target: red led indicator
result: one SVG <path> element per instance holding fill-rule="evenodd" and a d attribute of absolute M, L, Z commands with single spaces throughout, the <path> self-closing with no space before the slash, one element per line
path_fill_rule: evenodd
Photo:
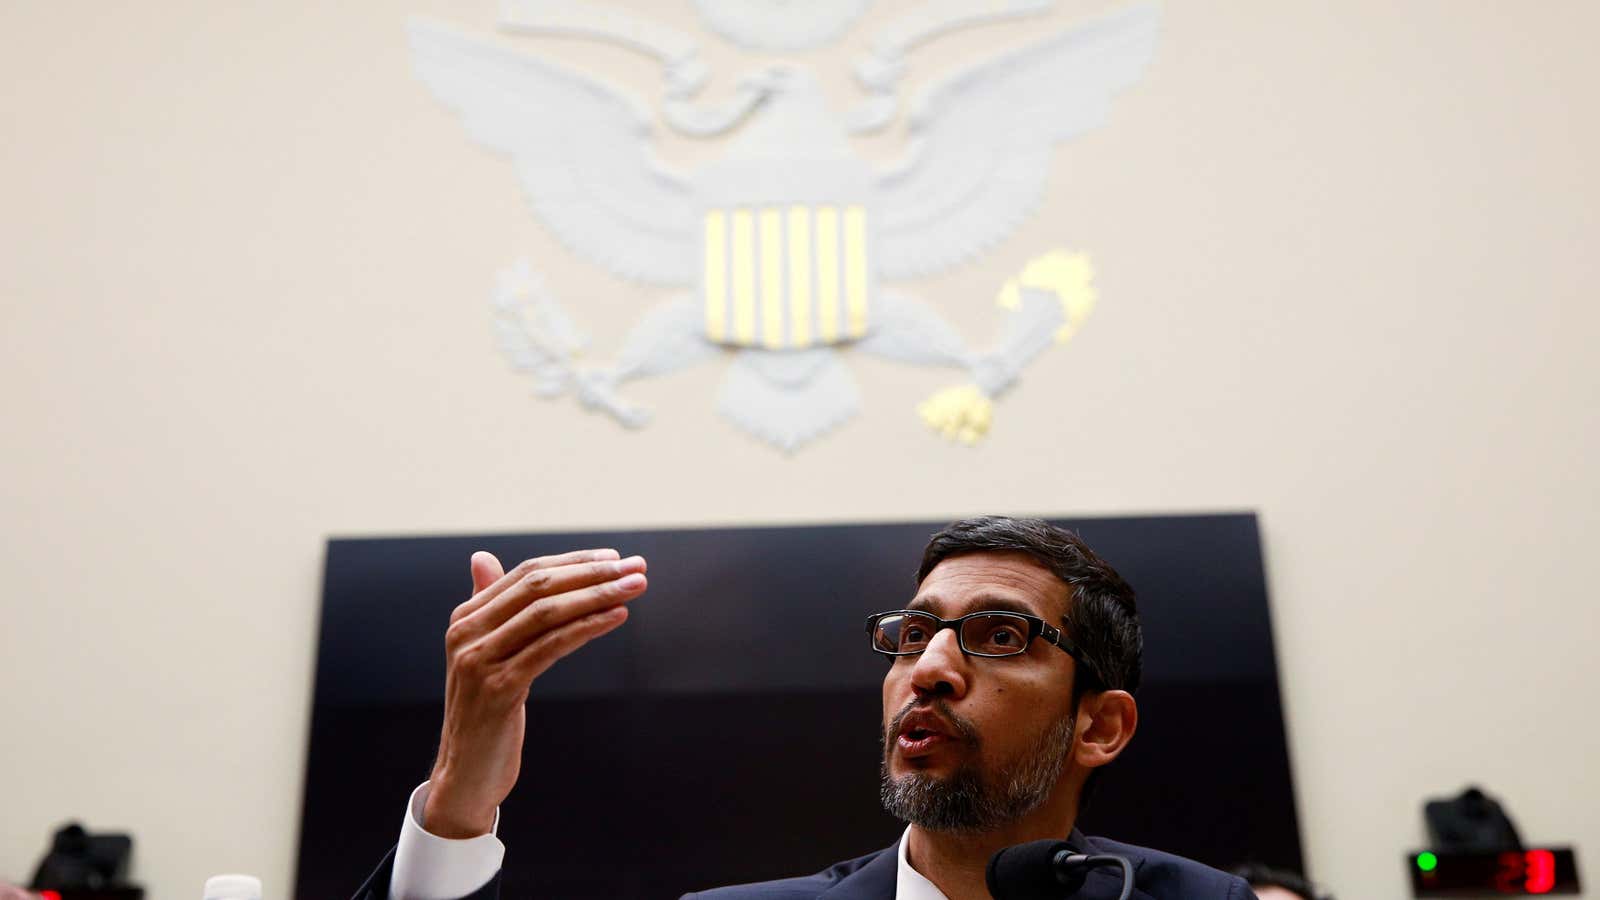
<path fill-rule="evenodd" d="M 1556 883 L 1554 853 L 1542 849 L 1523 852 L 1511 852 L 1499 854 L 1499 864 L 1495 879 L 1495 887 L 1498 892 L 1509 894 L 1546 894 L 1552 891 Z"/>
<path fill-rule="evenodd" d="M 58 891 L 50 890 L 44 890 L 39 892 L 40 897 L 44 900 L 61 900 L 61 896 Z"/>
<path fill-rule="evenodd" d="M 1530 894 L 1540 894 L 1549 893 L 1555 885 L 1555 856 L 1548 850 L 1531 850 L 1523 854 L 1526 877 L 1523 888 Z"/>

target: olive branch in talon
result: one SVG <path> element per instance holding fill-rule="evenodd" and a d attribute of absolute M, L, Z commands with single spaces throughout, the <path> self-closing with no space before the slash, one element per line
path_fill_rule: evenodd
<path fill-rule="evenodd" d="M 699 306 L 684 296 L 647 310 L 625 339 L 623 348 L 611 365 L 579 366 L 579 360 L 589 347 L 589 339 L 554 297 L 542 276 L 535 272 L 525 258 L 499 272 L 491 300 L 494 308 L 493 325 L 498 343 L 515 371 L 527 373 L 534 379 L 536 395 L 549 400 L 570 392 L 584 409 L 604 413 L 626 427 L 637 429 L 649 424 L 651 412 L 625 400 L 617 390 L 627 380 L 674 372 L 719 353 L 721 348 L 702 338 Z"/>

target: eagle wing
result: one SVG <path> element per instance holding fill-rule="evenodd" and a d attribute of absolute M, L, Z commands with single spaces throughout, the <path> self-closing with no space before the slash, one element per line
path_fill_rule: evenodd
<path fill-rule="evenodd" d="M 963 262 L 1002 240 L 1030 213 L 1042 197 L 1055 144 L 1088 131 L 1105 121 L 1112 97 L 1137 79 L 1153 54 L 1160 12 L 1154 3 L 1141 3 L 964 69 L 926 88 L 913 103 L 909 123 L 910 145 L 904 159 L 879 175 L 877 254 L 883 276 L 893 279 L 929 275 Z"/>
<path fill-rule="evenodd" d="M 662 164 L 651 146 L 652 120 L 645 107 L 622 91 L 578 73 L 436 23 L 416 18 L 407 23 L 414 66 L 419 79 L 443 102 L 457 111 L 473 140 L 510 156 L 537 215 L 568 248 L 622 276 L 654 284 L 681 285 L 693 282 L 697 257 L 691 186 L 683 176 Z"/>

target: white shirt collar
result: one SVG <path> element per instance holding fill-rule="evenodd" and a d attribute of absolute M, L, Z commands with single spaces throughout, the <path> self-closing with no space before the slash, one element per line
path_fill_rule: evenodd
<path fill-rule="evenodd" d="M 909 825 L 899 842 L 895 900 L 948 900 L 941 890 L 909 864 L 907 853 L 910 831 Z"/>

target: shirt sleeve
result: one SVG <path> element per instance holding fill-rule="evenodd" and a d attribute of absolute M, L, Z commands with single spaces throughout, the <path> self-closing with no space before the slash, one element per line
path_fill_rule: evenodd
<path fill-rule="evenodd" d="M 505 848 L 497 836 L 499 813 L 498 808 L 490 833 L 467 839 L 447 839 L 428 833 L 422 825 L 430 783 L 425 782 L 414 790 L 409 801 L 394 859 L 389 895 L 392 900 L 456 900 L 470 895 L 489 882 L 501 868 Z"/>

